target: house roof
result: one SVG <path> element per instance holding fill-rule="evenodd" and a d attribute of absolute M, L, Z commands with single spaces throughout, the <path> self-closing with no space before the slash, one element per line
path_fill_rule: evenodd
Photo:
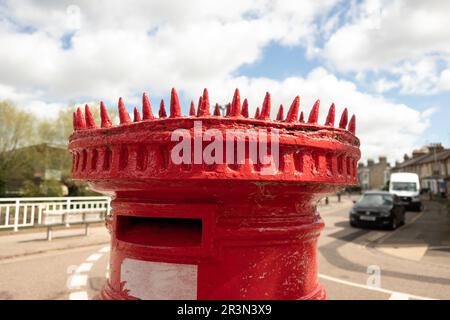
<path fill-rule="evenodd" d="M 417 156 L 413 158 L 407 160 L 403 162 L 396 165 L 396 168 L 401 168 L 416 164 L 420 162 L 421 160 L 426 158 L 427 156 L 428 158 L 428 154 L 424 154 L 424 155 Z"/>
<path fill-rule="evenodd" d="M 449 158 L 450 158 L 450 149 L 447 149 L 442 152 L 438 153 L 436 156 L 437 160 L 445 160 Z"/>
<path fill-rule="evenodd" d="M 447 149 L 440 152 L 435 153 L 437 154 L 431 153 L 427 154 L 427 155 L 425 158 L 421 159 L 420 163 L 427 163 L 435 161 L 435 160 L 438 161 L 444 160 L 450 157 L 450 149 Z"/>
<path fill-rule="evenodd" d="M 428 153 L 423 155 L 418 156 L 414 158 L 409 159 L 397 165 L 395 168 L 402 168 L 417 164 L 423 164 L 432 162 L 436 160 L 437 161 L 441 161 L 450 158 L 450 149 L 446 149 L 444 150 L 436 153 L 436 154 L 432 153 Z"/>

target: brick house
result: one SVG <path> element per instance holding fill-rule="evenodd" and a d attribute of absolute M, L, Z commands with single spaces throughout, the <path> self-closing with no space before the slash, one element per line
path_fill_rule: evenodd
<path fill-rule="evenodd" d="M 422 190 L 431 192 L 435 194 L 449 194 L 450 188 L 450 149 L 443 148 L 442 144 L 431 144 L 427 146 L 414 151 L 413 152 L 411 158 L 407 155 L 404 156 L 404 161 L 396 163 L 395 167 L 392 168 L 392 172 L 408 172 L 417 173 L 421 181 L 421 186 Z"/>
<path fill-rule="evenodd" d="M 386 185 L 389 179 L 391 165 L 387 162 L 387 158 L 383 156 L 379 156 L 378 162 L 374 162 L 372 159 L 368 159 L 367 164 L 361 163 L 358 164 L 358 171 L 359 179 L 362 190 L 379 190 L 383 189 Z"/>

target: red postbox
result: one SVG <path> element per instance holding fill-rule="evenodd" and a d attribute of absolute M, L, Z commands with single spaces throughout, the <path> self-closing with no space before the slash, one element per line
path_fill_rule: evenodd
<path fill-rule="evenodd" d="M 112 196 L 112 216 L 106 221 L 111 234 L 110 278 L 101 294 L 103 299 L 325 299 L 325 291 L 317 280 L 317 239 L 324 224 L 316 210 L 317 200 L 343 186 L 355 185 L 357 181 L 357 162 L 360 158 L 359 141 L 355 134 L 355 116 L 348 121 L 348 112 L 344 110 L 338 127 L 334 127 L 335 107 L 331 106 L 324 125 L 318 125 L 319 100 L 315 103 L 307 120 L 300 113 L 299 97 L 295 98 L 285 118 L 281 105 L 276 120 L 270 118 L 270 95 L 266 94 L 262 107 L 253 118 L 249 117 L 247 99 L 241 104 L 238 90 L 223 117 L 217 104 L 211 115 L 208 94 L 205 88 L 196 111 L 192 102 L 189 116 L 182 116 L 176 91 L 172 89 L 169 116 L 161 102 L 158 118 L 154 118 L 148 98 L 144 93 L 142 115 L 135 109 L 133 122 L 125 109 L 123 102 L 119 100 L 120 125 L 112 125 L 105 108 L 101 103 L 101 128 L 97 127 L 87 105 L 84 116 L 79 108 L 74 114 L 74 132 L 70 138 L 69 148 L 73 156 L 73 179 L 87 181 L 92 189 Z"/>

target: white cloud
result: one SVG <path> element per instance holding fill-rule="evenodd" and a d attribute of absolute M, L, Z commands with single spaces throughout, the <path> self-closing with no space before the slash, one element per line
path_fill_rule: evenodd
<path fill-rule="evenodd" d="M 436 93 L 439 89 L 438 85 L 439 77 L 438 79 L 437 57 L 425 57 L 417 61 L 409 61 L 402 63 L 399 67 L 395 67 L 391 70 L 400 77 L 397 85 L 401 87 L 401 92 L 407 94 L 419 94 L 428 95 Z"/>
<path fill-rule="evenodd" d="M 395 75 L 403 94 L 427 94 L 434 93 L 443 88 L 438 85 L 437 78 L 439 74 L 438 68 L 434 65 L 438 60 L 447 65 L 450 60 L 450 20 L 447 15 L 450 10 L 450 2 L 437 0 L 427 1 L 416 0 L 412 1 L 398 0 L 391 1 L 383 0 L 366 0 L 361 3 L 355 2 L 352 8 L 353 14 L 351 19 L 333 33 L 325 43 L 321 55 L 339 72 L 382 71 Z M 394 67 L 396 72 L 392 73 Z"/>
<path fill-rule="evenodd" d="M 262 103 L 265 91 L 270 91 L 272 98 L 272 114 L 275 115 L 279 104 L 283 103 L 285 110 L 289 107 L 294 97 L 300 94 L 301 108 L 307 116 L 315 100 L 321 99 L 321 122 L 324 122 L 329 107 L 333 101 L 337 109 L 336 123 L 338 123 L 341 113 L 346 106 L 351 114 L 356 114 L 357 122 L 357 135 L 361 140 L 361 147 L 363 159 L 374 158 L 384 154 L 392 160 L 402 158 L 403 154 L 413 149 L 418 138 L 430 124 L 430 117 L 435 109 L 427 109 L 421 113 L 403 104 L 393 103 L 383 98 L 360 92 L 354 83 L 339 79 L 334 75 L 328 72 L 323 68 L 316 68 L 305 77 L 293 77 L 278 81 L 265 78 L 251 78 L 241 77 L 215 83 L 211 86 L 210 95 L 212 99 L 216 99 L 222 103 L 229 102 L 235 86 L 240 88 L 242 96 L 248 97 L 253 110 Z M 200 88 L 195 88 L 191 94 L 198 93 Z"/>
<path fill-rule="evenodd" d="M 375 91 L 379 93 L 385 93 L 383 92 L 389 91 L 397 87 L 398 87 L 398 83 L 394 81 L 390 81 L 384 78 L 381 78 L 375 82 Z"/>
<path fill-rule="evenodd" d="M 440 88 L 446 90 L 450 90 L 450 68 L 442 71 L 440 75 L 439 82 Z"/>
<path fill-rule="evenodd" d="M 37 85 L 57 99 L 73 99 L 83 95 L 110 98 L 121 95 L 131 95 L 135 92 L 150 88 L 160 95 L 171 83 L 179 87 L 183 83 L 190 82 L 207 83 L 213 79 L 225 77 L 244 63 L 251 63 L 258 59 L 264 46 L 274 40 L 289 45 L 306 43 L 314 32 L 314 19 L 316 15 L 325 13 L 335 1 L 318 2 L 314 1 L 241 1 L 231 4 L 199 0 L 186 2 L 174 1 L 137 1 L 127 6 L 119 1 L 79 1 L 80 27 L 72 37 L 72 49 L 63 50 L 61 39 L 69 30 L 67 21 L 72 19 L 72 13 L 68 14 L 67 9 L 72 2 L 10 1 L 4 14 L 10 16 L 15 25 L 8 20 L 0 21 L 2 44 L 0 51 L 0 82 L 32 89 Z M 32 34 L 12 32 L 17 24 L 23 27 L 30 25 L 37 30 Z"/>
<path fill-rule="evenodd" d="M 45 96 L 44 92 L 35 91 L 26 93 L 22 92 L 18 92 L 15 87 L 0 84 L 0 100 L 8 100 L 12 102 L 22 109 L 30 112 L 39 117 L 44 118 L 48 118 L 55 117 L 58 113 L 58 111 L 64 108 L 68 105 L 68 102 L 56 102 L 58 101 L 46 102 L 45 100 Z"/>
<path fill-rule="evenodd" d="M 271 91 L 273 98 L 273 106 L 283 103 L 287 109 L 295 96 L 300 93 L 302 108 L 308 111 L 316 98 L 322 98 L 322 118 L 332 101 L 336 102 L 339 112 L 346 106 L 357 115 L 357 132 L 361 139 L 364 159 L 384 153 L 393 158 L 398 158 L 411 148 L 428 125 L 429 114 L 422 114 L 405 105 L 393 103 L 383 98 L 361 92 L 354 83 L 340 79 L 323 68 L 317 68 L 304 77 L 292 77 L 280 81 L 266 78 L 251 78 L 233 75 L 240 65 L 256 61 L 262 53 L 262 49 L 271 42 L 305 47 L 311 56 L 316 54 L 315 37 L 321 32 L 331 35 L 323 55 L 344 70 L 360 70 L 359 74 L 362 80 L 366 68 L 402 57 L 402 51 L 391 60 L 389 52 L 381 53 L 378 60 L 377 44 L 384 39 L 372 41 L 366 31 L 380 22 L 382 35 L 386 33 L 384 26 L 385 20 L 370 19 L 360 24 L 346 26 L 333 33 L 337 23 L 336 17 L 324 26 L 317 25 L 317 17 L 325 17 L 336 1 L 265 1 L 214 2 L 205 0 L 191 1 L 138 1 L 128 4 L 118 1 L 85 1 L 77 1 L 80 15 L 74 24 L 73 10 L 66 10 L 73 1 L 10 1 L 0 9 L 0 99 L 9 98 L 39 114 L 45 115 L 74 101 L 79 102 L 103 99 L 115 102 L 122 95 L 128 103 L 138 103 L 138 92 L 150 90 L 150 97 L 165 95 L 173 85 L 187 97 L 196 99 L 206 85 L 210 90 L 211 100 L 223 103 L 229 102 L 235 87 L 240 88 L 242 95 L 248 97 L 253 108 L 262 103 L 264 92 Z M 69 50 L 63 48 L 62 38 L 70 32 L 74 32 Z M 395 6 L 387 13 L 390 20 L 394 11 Z M 369 15 L 375 9 L 367 9 L 364 14 Z M 384 83 L 384 90 L 393 84 Z M 442 84 L 447 81 L 444 73 Z M 405 78 L 405 83 L 414 81 Z"/>
<path fill-rule="evenodd" d="M 447 16 L 450 9 L 450 2 L 446 1 L 365 1 L 361 4 L 360 12 L 364 13 L 371 7 L 370 14 L 362 14 L 336 31 L 325 45 L 323 54 L 328 59 L 338 68 L 345 71 L 357 71 L 363 69 L 380 69 L 392 66 L 399 61 L 406 59 L 418 59 L 429 53 L 440 52 L 450 56 L 450 21 Z M 380 23 L 374 24 L 374 19 Z M 373 8 L 378 5 L 378 9 Z"/>

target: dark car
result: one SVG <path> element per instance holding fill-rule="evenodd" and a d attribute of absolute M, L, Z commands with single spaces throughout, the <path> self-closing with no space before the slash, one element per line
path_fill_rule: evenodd
<path fill-rule="evenodd" d="M 387 227 L 391 229 L 395 229 L 399 226 L 405 223 L 405 207 L 403 202 L 396 195 L 386 192 L 365 192 L 362 196 L 354 205 L 350 213 L 350 225 L 354 227 L 361 226 L 374 226 Z"/>

